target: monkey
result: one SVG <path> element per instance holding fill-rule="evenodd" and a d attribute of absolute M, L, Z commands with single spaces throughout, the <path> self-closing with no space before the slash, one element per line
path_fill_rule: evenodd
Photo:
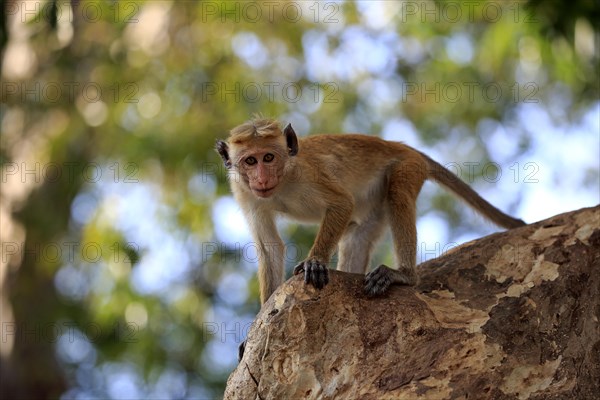
<path fill-rule="evenodd" d="M 337 246 L 338 254 L 338 270 L 364 274 L 364 292 L 370 297 L 381 295 L 393 284 L 417 285 L 416 262 L 417 241 L 416 222 L 416 201 L 423 184 L 428 178 L 448 189 L 485 217 L 501 227 L 509 229 L 524 226 L 525 222 L 507 215 L 486 201 L 470 187 L 442 165 L 421 152 L 400 142 L 387 141 L 379 137 L 355 134 L 314 135 L 298 138 L 290 123 L 283 130 L 277 120 L 257 116 L 231 130 L 227 141 L 216 141 L 216 149 L 228 170 L 231 189 L 247 220 L 258 250 L 259 260 L 258 274 L 261 304 L 265 303 L 270 296 L 284 280 L 284 244 L 275 226 L 276 216 L 286 216 L 301 222 L 321 223 L 309 255 L 294 268 L 294 275 L 303 274 L 305 283 L 321 290 L 329 283 L 328 264 Z M 382 234 L 386 224 L 391 228 L 397 265 L 394 269 L 382 264 L 367 274 L 372 248 Z"/>

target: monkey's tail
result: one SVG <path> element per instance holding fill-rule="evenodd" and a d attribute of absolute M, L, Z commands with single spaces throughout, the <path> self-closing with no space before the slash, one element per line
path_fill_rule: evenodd
<path fill-rule="evenodd" d="M 521 219 L 514 218 L 504 213 L 484 199 L 468 185 L 447 169 L 440 164 L 424 154 L 420 153 L 426 161 L 428 165 L 428 178 L 436 182 L 445 187 L 463 199 L 467 203 L 476 210 L 496 224 L 507 229 L 516 228 L 527 224 Z"/>

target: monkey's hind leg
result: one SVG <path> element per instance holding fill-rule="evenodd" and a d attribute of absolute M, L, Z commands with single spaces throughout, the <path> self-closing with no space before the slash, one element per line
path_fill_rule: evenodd
<path fill-rule="evenodd" d="M 364 274 L 368 268 L 372 250 L 374 245 L 382 234 L 384 222 L 383 224 L 384 213 L 380 208 L 374 210 L 359 224 L 355 223 L 351 223 L 346 230 L 340 241 L 338 253 L 339 254 L 337 270 L 353 273 Z"/>
<path fill-rule="evenodd" d="M 407 154 L 402 162 L 392 167 L 388 176 L 388 191 L 387 202 L 389 217 L 398 267 L 397 269 L 392 269 L 384 265 L 378 267 L 365 276 L 365 293 L 370 296 L 374 296 L 382 294 L 393 284 L 413 285 L 417 284 L 417 276 L 415 271 L 417 238 L 416 227 L 416 199 L 426 178 L 427 169 L 424 160 L 417 154 Z"/>

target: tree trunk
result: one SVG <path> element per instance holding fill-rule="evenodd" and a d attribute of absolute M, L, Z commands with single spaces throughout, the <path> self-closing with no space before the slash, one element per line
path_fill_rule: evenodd
<path fill-rule="evenodd" d="M 304 284 L 300 276 L 293 277 L 276 291 L 262 308 L 249 333 L 244 357 L 228 381 L 224 399 L 281 399 L 288 398 L 329 399 L 596 399 L 600 392 L 600 210 L 599 206 L 561 215 L 524 227 L 492 235 L 463 245 L 442 256 L 418 266 L 420 283 L 416 288 L 395 286 L 384 297 L 368 298 L 362 292 L 363 276 L 331 271 L 329 284 L 320 291 Z"/>

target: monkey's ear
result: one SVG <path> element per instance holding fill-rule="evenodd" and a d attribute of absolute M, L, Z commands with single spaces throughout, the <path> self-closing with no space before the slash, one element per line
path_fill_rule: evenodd
<path fill-rule="evenodd" d="M 220 155 L 223 160 L 225 167 L 229 169 L 230 168 L 232 167 L 232 163 L 229 157 L 228 151 L 228 147 L 227 143 L 221 140 L 217 140 L 215 148 Z"/>
<path fill-rule="evenodd" d="M 283 132 L 286 138 L 287 145 L 289 154 L 291 156 L 295 156 L 298 152 L 298 140 L 295 132 L 291 125 L 291 123 L 290 123 L 285 127 L 284 132 Z"/>

